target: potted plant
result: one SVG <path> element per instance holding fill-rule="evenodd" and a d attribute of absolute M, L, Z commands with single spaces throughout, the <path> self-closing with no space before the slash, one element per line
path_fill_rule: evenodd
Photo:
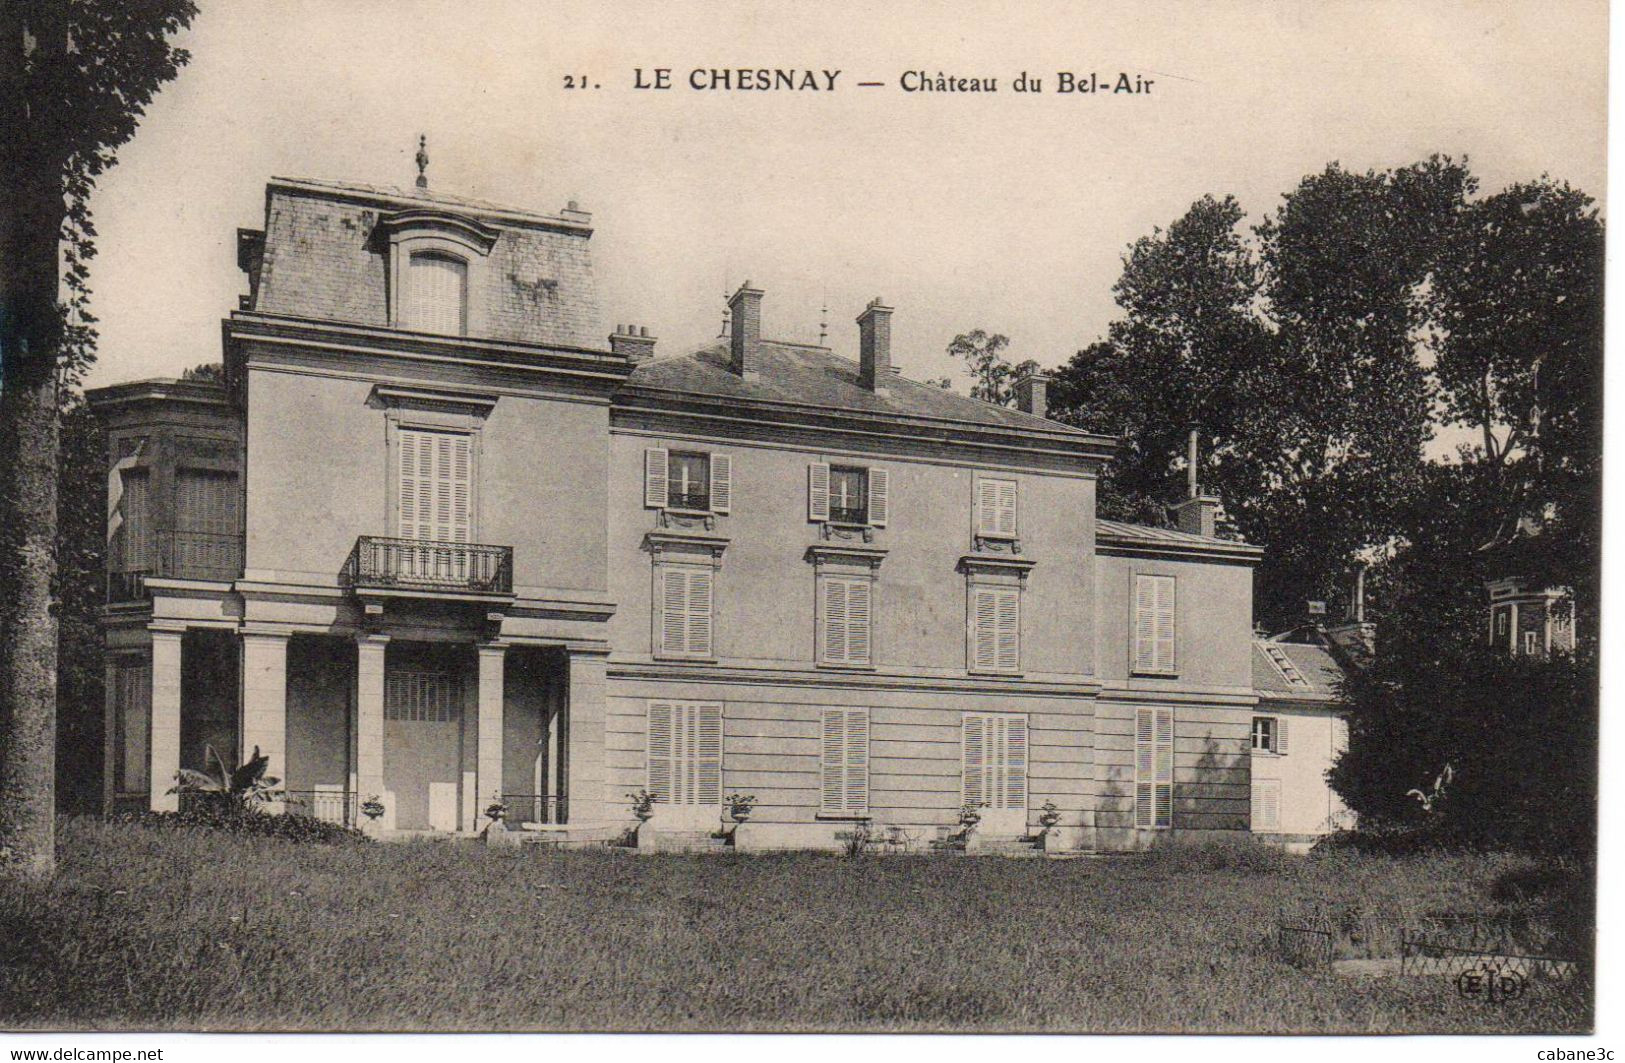
<path fill-rule="evenodd" d="M 491 822 L 490 829 L 505 829 L 504 822 L 509 810 L 499 794 L 494 794 L 492 803 L 485 809 L 484 814 Z"/>
<path fill-rule="evenodd" d="M 730 818 L 737 824 L 745 822 L 752 812 L 757 801 L 756 797 L 751 794 L 732 793 L 725 798 Z"/>
<path fill-rule="evenodd" d="M 369 820 L 375 823 L 385 813 L 385 807 L 378 795 L 371 795 L 359 807 L 362 814 L 367 816 Z"/>
<path fill-rule="evenodd" d="M 1039 811 L 1038 822 L 1041 828 L 1041 832 L 1038 840 L 1041 847 L 1047 850 L 1054 846 L 1052 840 L 1055 836 L 1055 830 L 1061 818 L 1060 811 L 1053 801 L 1046 801 Z"/>
<path fill-rule="evenodd" d="M 639 820 L 640 824 L 647 823 L 654 815 L 655 796 L 645 788 L 635 792 L 628 793 L 626 797 L 630 798 L 632 814 Z"/>

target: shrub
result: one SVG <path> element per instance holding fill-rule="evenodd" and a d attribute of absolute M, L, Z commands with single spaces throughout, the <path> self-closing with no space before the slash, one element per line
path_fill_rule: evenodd
<path fill-rule="evenodd" d="M 179 812 L 156 812 L 148 810 L 120 814 L 110 817 L 113 821 L 151 829 L 185 831 L 192 830 L 218 832 L 243 836 L 278 838 L 291 841 L 324 844 L 365 842 L 371 840 L 361 831 L 300 814 L 274 815 L 256 811 L 227 811 L 215 805 L 201 805 Z"/>

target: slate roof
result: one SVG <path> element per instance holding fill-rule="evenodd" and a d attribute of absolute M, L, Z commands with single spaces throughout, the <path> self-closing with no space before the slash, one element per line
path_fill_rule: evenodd
<path fill-rule="evenodd" d="M 1335 695 L 1344 672 L 1329 650 L 1318 645 L 1280 642 L 1258 639 L 1253 642 L 1252 668 L 1254 688 L 1264 697 L 1324 699 Z M 1302 678 L 1302 682 L 1294 682 L 1272 658 L 1275 653 L 1284 656 L 1289 670 Z"/>
<path fill-rule="evenodd" d="M 885 390 L 877 394 L 860 385 L 858 363 L 822 347 L 763 340 L 758 348 L 760 361 L 755 379 L 745 380 L 728 369 L 730 356 L 726 340 L 687 355 L 657 358 L 639 365 L 629 378 L 628 387 L 737 400 L 772 402 L 976 424 L 1007 429 L 1039 431 L 1107 442 L 1107 438 L 1010 408 L 970 398 L 893 374 Z"/>
<path fill-rule="evenodd" d="M 432 187 L 427 189 L 386 185 L 373 185 L 350 182 L 338 182 L 313 178 L 271 177 L 271 184 L 379 199 L 390 199 L 429 205 L 438 204 L 469 211 L 556 223 L 561 220 L 558 216 L 441 191 Z"/>
<path fill-rule="evenodd" d="M 1246 546 L 1238 541 L 1198 535 L 1175 530 L 1103 519 L 1098 519 L 1097 524 L 1097 536 L 1151 543 L 1198 545 L 1222 544 L 1228 546 Z"/>

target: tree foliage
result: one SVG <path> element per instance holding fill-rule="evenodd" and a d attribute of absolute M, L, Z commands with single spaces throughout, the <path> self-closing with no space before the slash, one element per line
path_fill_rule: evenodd
<path fill-rule="evenodd" d="M 1003 353 L 1010 341 L 1002 334 L 990 334 L 980 328 L 970 332 L 956 335 L 947 348 L 949 356 L 965 362 L 967 370 L 972 379 L 971 397 L 1000 405 L 1010 405 L 1014 400 L 1014 385 L 1023 375 L 1037 370 L 1037 363 L 1030 359 L 1014 365 L 1007 361 Z"/>

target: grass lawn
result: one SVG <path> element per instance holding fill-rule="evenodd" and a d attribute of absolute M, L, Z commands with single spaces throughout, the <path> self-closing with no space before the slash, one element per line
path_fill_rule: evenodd
<path fill-rule="evenodd" d="M 1515 910 L 1520 902 L 1490 901 L 1493 881 L 1529 868 L 1521 856 L 1291 857 L 1268 852 L 1197 850 L 1123 859 L 1066 861 L 818 855 L 639 856 L 629 851 L 540 852 L 451 843 L 317 845 L 75 820 L 63 824 L 59 878 L 39 891 L 0 886 L 0 1026 L 14 1028 L 339 1029 L 1285 1031 L 1582 1031 L 1591 1025 L 1588 1000 L 1538 982 L 1523 999 L 1501 1007 L 1462 999 L 1446 978 L 1353 978 L 1286 964 L 1269 943 L 1280 912 L 1314 906 L 1357 920 L 1379 913 Z"/>

